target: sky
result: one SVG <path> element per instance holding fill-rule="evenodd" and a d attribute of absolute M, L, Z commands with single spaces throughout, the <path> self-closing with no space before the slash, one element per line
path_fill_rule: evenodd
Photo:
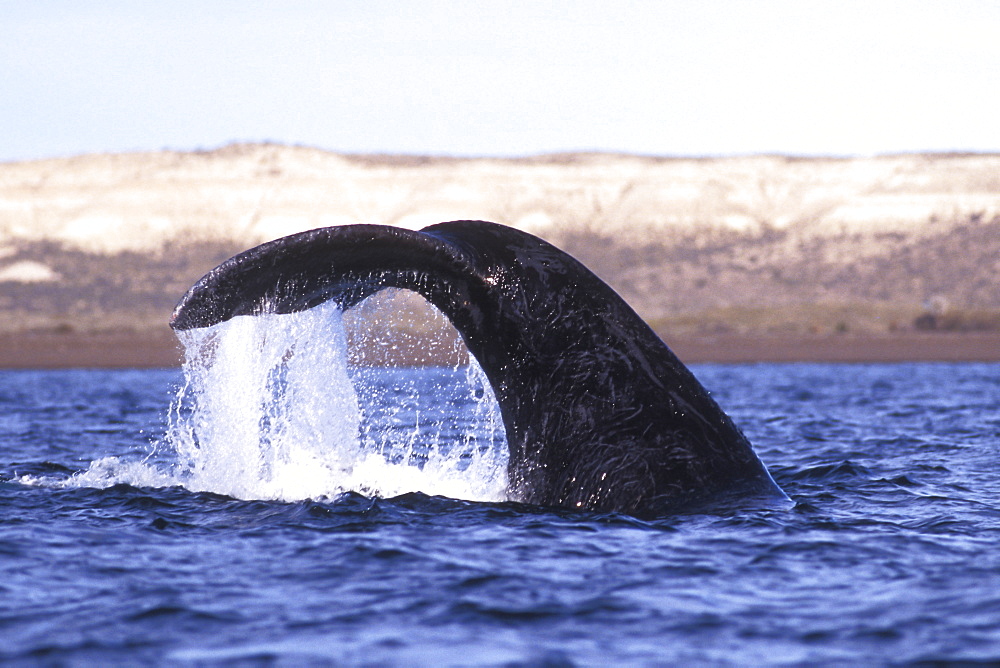
<path fill-rule="evenodd" d="M 863 155 L 931 151 L 1000 152 L 1000 0 L 806 0 L 470 1 L 174 1 L 0 0 L 0 162 L 103 152 L 210 149 L 230 143 L 267 141 L 318 147 L 339 152 L 476 156 L 517 156 L 585 150 L 672 156 L 702 156 L 771 153 L 798 155 Z"/>

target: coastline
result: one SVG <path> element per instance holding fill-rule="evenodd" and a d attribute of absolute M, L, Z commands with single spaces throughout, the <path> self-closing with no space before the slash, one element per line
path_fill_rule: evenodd
<path fill-rule="evenodd" d="M 764 335 L 758 334 L 693 337 L 674 340 L 664 339 L 684 363 L 891 363 L 916 362 L 1000 362 L 1000 332 L 899 332 L 891 335 Z"/>
<path fill-rule="evenodd" d="M 1000 362 L 1000 332 L 898 332 L 891 335 L 791 335 L 737 334 L 674 337 L 668 335 L 663 338 L 684 363 L 767 363 L 822 362 L 845 363 L 948 362 Z M 100 333 L 53 332 L 0 334 L 0 369 L 143 368 L 177 367 L 182 363 L 183 351 L 172 331 L 166 329 L 146 332 L 125 331 Z M 453 359 L 429 360 L 423 350 L 423 363 L 454 363 Z M 406 359 L 393 361 L 406 364 Z"/>
<path fill-rule="evenodd" d="M 208 270 L 244 249 L 282 235 L 332 224 L 368 221 L 413 228 L 448 219 L 493 219 L 545 238 L 586 264 L 659 332 L 683 361 L 693 363 L 970 361 L 1000 361 L 1000 301 L 995 282 L 996 257 L 1000 257 L 1000 154 L 915 154 L 861 158 L 738 156 L 698 159 L 583 153 L 517 159 L 347 155 L 297 146 L 236 144 L 210 151 L 98 154 L 0 165 L 0 198 L 4 203 L 0 255 L 0 368 L 112 368 L 177 366 L 183 353 L 166 324 L 178 298 Z M 454 360 L 421 341 L 352 349 L 353 363 L 453 364 Z M 409 307 L 388 325 L 403 327 L 403 338 L 426 333 Z"/>

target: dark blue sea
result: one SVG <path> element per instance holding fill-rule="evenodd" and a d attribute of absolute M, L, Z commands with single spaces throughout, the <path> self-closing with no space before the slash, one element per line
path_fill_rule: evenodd
<path fill-rule="evenodd" d="M 733 665 L 997 665 L 1000 651 L 1000 364 L 963 364 L 695 366 L 694 372 L 747 434 L 791 502 L 777 507 L 704 509 L 694 514 L 644 519 L 519 505 L 503 500 L 504 441 L 489 394 L 475 368 L 354 369 L 330 350 L 293 368 L 278 350 L 226 362 L 225 341 L 186 341 L 212 361 L 189 360 L 188 370 L 5 371 L 0 379 L 0 662 L 29 665 L 333 665 L 410 666 Z M 357 389 L 345 398 L 339 377 L 350 378 Z"/>

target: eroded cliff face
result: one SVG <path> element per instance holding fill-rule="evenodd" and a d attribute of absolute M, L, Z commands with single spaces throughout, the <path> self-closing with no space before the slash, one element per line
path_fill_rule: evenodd
<path fill-rule="evenodd" d="M 257 243 L 309 228 L 350 223 L 382 223 L 415 228 L 449 219 L 486 219 L 509 224 L 556 242 L 597 271 L 648 319 L 680 329 L 885 329 L 914 326 L 915 318 L 931 313 L 943 324 L 958 317 L 987 326 L 1000 305 L 1000 155 L 910 155 L 849 159 L 758 157 L 667 159 L 616 155 L 570 154 L 517 159 L 476 159 L 338 155 L 316 149 L 270 145 L 235 145 L 208 152 L 99 155 L 0 165 L 0 309 L 4 331 L 46 325 L 58 320 L 160 324 L 186 286 L 225 257 Z"/>

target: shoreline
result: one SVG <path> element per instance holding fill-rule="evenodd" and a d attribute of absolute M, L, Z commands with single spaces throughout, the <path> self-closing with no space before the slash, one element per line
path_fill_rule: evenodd
<path fill-rule="evenodd" d="M 796 363 L 996 362 L 1000 361 L 1000 332 L 899 332 L 892 335 L 790 335 L 736 334 L 672 337 L 663 337 L 671 348 L 685 364 L 725 363 Z M 0 369 L 147 368 L 178 367 L 184 355 L 180 344 L 171 330 L 145 332 L 69 333 L 44 332 L 40 333 L 0 334 Z M 422 351 L 423 363 L 436 363 Z M 441 363 L 454 364 L 453 353 L 451 359 L 441 359 Z M 391 362 L 406 364 L 407 359 L 396 359 Z"/>
<path fill-rule="evenodd" d="M 733 335 L 678 338 L 674 341 L 665 339 L 681 360 L 687 363 L 891 363 L 918 362 L 1000 362 L 1000 332 L 899 332 L 891 335 Z"/>

